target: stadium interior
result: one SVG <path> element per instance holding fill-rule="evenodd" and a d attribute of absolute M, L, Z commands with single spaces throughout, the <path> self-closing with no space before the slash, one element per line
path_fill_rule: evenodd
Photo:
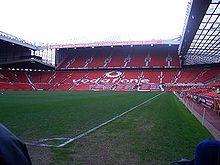
<path fill-rule="evenodd" d="M 150 93 L 149 98 L 142 96 L 138 96 L 143 103 L 133 100 L 129 95 L 129 99 L 134 101 L 133 108 L 125 106 L 128 111 L 137 107 L 157 96 L 164 93 L 172 95 L 182 101 L 189 110 L 198 108 L 197 114 L 200 118 L 195 117 L 203 124 L 205 112 L 210 125 L 206 126 L 213 136 L 220 138 L 220 40 L 220 0 L 194 0 L 189 3 L 189 8 L 183 29 L 182 35 L 176 39 L 168 40 L 132 41 L 121 41 L 115 42 L 111 41 L 88 43 L 56 43 L 37 45 L 25 40 L 2 31 L 0 31 L 0 90 L 3 97 L 4 92 L 13 91 L 36 91 L 40 92 L 60 91 L 62 96 L 62 91 L 66 92 L 68 97 L 72 91 L 76 91 L 76 95 L 80 95 L 78 91 L 89 91 L 84 93 L 88 97 L 90 91 L 101 91 L 98 94 L 108 91 L 128 91 L 136 94 L 142 92 L 143 94 Z M 36 131 L 36 137 L 29 132 L 25 130 L 24 137 L 31 141 L 38 140 L 46 143 L 49 138 L 64 141 L 64 140 L 71 141 L 71 138 L 62 138 L 73 134 L 64 132 L 60 125 L 67 125 L 68 131 L 74 132 L 77 136 L 82 125 L 72 124 L 78 128 L 73 131 L 69 127 L 70 124 L 66 124 L 64 119 L 61 120 L 62 112 L 53 107 L 54 112 L 58 111 L 57 115 L 62 124 L 57 123 L 54 116 L 51 126 L 56 125 L 55 134 L 48 133 L 47 129 L 46 120 L 42 119 L 42 125 L 38 124 L 39 128 L 44 128 L 46 139 L 42 134 Z M 91 129 L 90 125 L 96 127 L 98 122 L 104 122 L 99 118 L 102 113 L 107 113 L 107 109 L 100 107 L 100 111 L 90 113 L 79 108 L 83 114 L 78 119 L 72 111 L 68 111 L 71 115 L 67 114 L 65 117 L 74 117 L 66 121 L 72 122 L 74 120 L 79 123 L 87 123 L 89 126 L 82 129 Z M 67 109 L 73 104 L 67 103 L 61 99 L 62 103 L 57 107 Z M 33 114 L 36 115 L 35 121 L 40 121 L 41 115 L 47 111 L 43 109 L 38 116 L 34 111 Z M 98 120 L 97 124 L 89 121 L 90 115 Z M 117 115 L 121 113 L 121 108 L 118 113 L 108 112 L 111 116 Z M 107 96 L 99 96 L 98 99 L 102 98 L 108 101 Z M 115 110 L 111 103 L 107 102 L 108 106 Z M 111 99 L 115 97 L 121 98 L 120 93 L 116 96 L 111 96 Z M 163 132 L 166 128 L 161 129 L 154 132 Z M 172 120 L 177 119 L 179 114 L 170 119 Z M 92 104 L 88 103 L 91 109 L 95 109 Z M 109 118 L 104 115 L 105 119 L 108 123 Z M 24 99 L 30 96 L 23 94 Z M 174 133 L 172 136 L 177 137 L 181 137 Z M 85 113 L 89 116 L 88 118 L 84 117 Z M 51 94 L 46 94 L 45 99 Z M 96 105 L 102 104 L 97 101 Z M 43 104 L 48 108 L 47 103 Z M 57 135 L 62 136 L 56 139 Z M 163 115 L 163 110 L 159 112 Z M 52 115 L 48 112 L 47 116 Z M 179 141 L 175 143 L 183 143 Z M 17 124 L 12 124 L 12 127 Z M 128 100 L 127 103 L 132 102 Z M 206 108 L 209 112 L 205 111 Z"/>
<path fill-rule="evenodd" d="M 200 2 L 194 0 L 185 25 L 182 38 L 178 41 L 148 41 L 112 43 L 78 44 L 73 45 L 69 44 L 63 45 L 36 46 L 24 40 L 3 32 L 0 33 L 0 68 L 0 89 L 5 90 L 101 90 L 132 91 L 183 91 L 192 95 L 203 96 L 213 101 L 212 109 L 216 98 L 218 105 L 219 110 L 219 95 L 216 91 L 219 89 L 220 82 L 219 53 L 219 41 L 220 37 L 219 33 L 220 19 L 219 14 L 220 6 L 218 1 L 208 1 L 202 5 L 197 4 Z M 52 58 L 54 58 L 55 64 L 52 66 Z M 198 6 L 203 10 L 197 10 Z"/>
<path fill-rule="evenodd" d="M 187 93 L 203 96 L 213 99 L 220 99 L 216 91 L 219 87 L 220 83 L 219 52 L 220 47 L 219 42 L 220 37 L 219 32 L 220 20 L 219 13 L 220 9 L 219 2 L 210 1 L 199 6 L 197 1 L 193 1 L 184 30 L 183 35 L 180 41 L 162 41 L 140 42 L 104 43 L 86 44 L 70 45 L 72 44 L 62 45 L 50 45 L 46 47 L 38 47 L 26 41 L 3 32 L 0 33 L 0 68 L 0 89 L 3 90 L 109 90 L 132 91 L 183 91 Z M 55 52 L 55 66 L 42 59 L 45 54 L 52 57 L 51 52 Z M 202 8 L 197 10 L 198 6 Z"/>
<path fill-rule="evenodd" d="M 51 45 L 39 47 L 24 40 L 3 32 L 0 33 L 0 90 L 93 90 L 98 91 L 102 90 L 125 91 L 175 91 L 184 92 L 192 96 L 194 95 L 208 99 L 213 101 L 210 107 L 219 110 L 220 104 L 218 91 L 220 84 L 220 70 L 219 65 L 220 59 L 219 54 L 220 46 L 219 42 L 220 36 L 220 18 L 219 14 L 220 10 L 220 6 L 218 1 L 211 1 L 198 5 L 199 2 L 195 0 L 192 5 L 184 29 L 182 38 L 177 41 L 146 41 L 113 43 L 109 42 L 100 43 L 82 44 Z M 51 63 L 53 57 L 54 59 L 54 65 Z"/>
<path fill-rule="evenodd" d="M 0 32 L 0 90 L 93 90 L 98 91 L 102 90 L 125 91 L 175 91 L 184 92 L 188 94 L 204 97 L 213 101 L 212 108 L 219 109 L 219 96 L 218 92 L 220 84 L 219 51 L 220 47 L 219 42 L 220 37 L 219 33 L 220 19 L 219 15 L 220 9 L 219 1 L 209 1 L 199 4 L 199 1 L 195 0 L 192 4 L 185 24 L 182 37 L 178 40 L 164 41 L 160 40 L 150 41 L 109 42 L 82 44 L 56 44 L 44 46 L 37 46 L 29 42 L 11 35 L 4 32 Z M 216 101 L 218 106 L 214 107 Z"/>

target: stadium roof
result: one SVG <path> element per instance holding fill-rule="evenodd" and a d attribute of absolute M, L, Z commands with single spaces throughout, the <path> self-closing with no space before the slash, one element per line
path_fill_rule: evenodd
<path fill-rule="evenodd" d="M 22 46 L 35 50 L 37 49 L 37 46 L 36 46 L 30 42 L 20 38 L 4 32 L 0 31 L 0 40 L 6 41 L 8 42 Z"/>
<path fill-rule="evenodd" d="M 173 45 L 177 45 L 179 44 L 179 40 L 151 40 L 149 41 L 119 41 L 113 42 L 115 41 L 109 42 L 103 42 L 85 43 L 80 43 L 74 44 L 69 43 L 65 44 L 61 44 L 47 45 L 48 48 L 51 49 L 70 48 L 74 48 L 91 47 L 102 47 L 125 46 L 145 45 L 159 45 L 164 44 Z"/>
<path fill-rule="evenodd" d="M 190 13 L 189 11 L 187 21 L 184 28 L 183 36 L 180 43 L 179 51 L 179 55 L 182 57 L 184 65 L 203 64 L 207 64 L 220 63 L 220 6 L 220 0 L 193 0 L 191 6 Z"/>
<path fill-rule="evenodd" d="M 19 69 L 35 69 L 40 70 L 38 69 L 45 70 L 53 70 L 56 68 L 53 65 L 49 64 L 46 63 L 41 60 L 33 59 L 26 59 L 22 60 L 17 60 L 12 62 L 8 62 L 2 63 L 0 64 L 0 68 L 4 68 Z"/>

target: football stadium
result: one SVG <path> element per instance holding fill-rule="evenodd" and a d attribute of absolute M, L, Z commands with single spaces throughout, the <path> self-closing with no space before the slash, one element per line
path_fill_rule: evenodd
<path fill-rule="evenodd" d="M 147 164 L 164 165 L 183 158 L 194 159 L 195 148 L 198 143 L 207 138 L 220 139 L 220 0 L 193 0 L 188 2 L 188 9 L 181 36 L 174 39 L 166 40 L 158 39 L 134 41 L 113 41 L 79 42 L 36 44 L 2 31 L 0 33 L 0 122 L 3 124 L 27 145 L 28 151 L 33 164 Z"/>

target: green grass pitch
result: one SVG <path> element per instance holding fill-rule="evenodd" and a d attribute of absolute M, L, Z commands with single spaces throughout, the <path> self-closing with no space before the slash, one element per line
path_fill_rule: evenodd
<path fill-rule="evenodd" d="M 171 161 L 183 158 L 193 158 L 194 150 L 197 143 L 206 138 L 211 136 L 206 129 L 202 126 L 176 97 L 171 93 L 164 93 L 150 102 L 140 107 L 119 119 L 76 141 L 62 148 L 29 147 L 31 157 L 34 164 L 132 164 L 167 164 Z M 82 92 L 46 91 L 7 91 L 0 95 L 0 121 L 24 141 L 34 141 L 45 138 L 60 137 L 72 137 L 92 128 L 133 107 L 159 94 L 158 92 L 92 92 L 86 91 Z"/>

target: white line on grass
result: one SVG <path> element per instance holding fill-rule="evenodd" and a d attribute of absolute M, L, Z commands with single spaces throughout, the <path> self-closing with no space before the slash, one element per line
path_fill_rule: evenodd
<path fill-rule="evenodd" d="M 70 143 L 87 135 L 92 132 L 93 132 L 98 129 L 119 118 L 134 110 L 139 107 L 149 102 L 159 96 L 163 94 L 165 92 L 163 92 L 159 94 L 139 104 L 120 114 L 101 124 L 87 131 L 76 136 L 72 138 L 52 138 L 42 139 L 37 142 L 33 143 L 25 143 L 29 145 L 34 145 L 48 147 L 55 147 L 59 148 L 64 146 Z M 52 141 L 54 140 L 67 140 L 67 141 L 59 145 L 42 144 L 43 143 L 41 142 Z M 38 143 L 42 143 L 40 144 Z"/>

